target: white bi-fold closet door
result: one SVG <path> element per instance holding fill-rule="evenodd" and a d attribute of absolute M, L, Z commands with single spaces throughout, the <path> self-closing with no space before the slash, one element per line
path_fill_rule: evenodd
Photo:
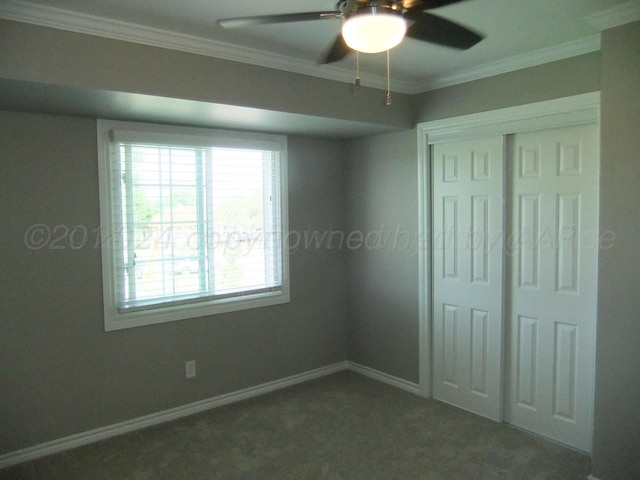
<path fill-rule="evenodd" d="M 502 420 L 588 452 L 591 447 L 595 346 L 598 183 L 598 133 L 595 124 L 436 144 L 433 148 L 433 397 L 497 420 Z"/>

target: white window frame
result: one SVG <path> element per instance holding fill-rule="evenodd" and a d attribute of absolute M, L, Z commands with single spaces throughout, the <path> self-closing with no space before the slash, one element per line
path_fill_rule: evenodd
<path fill-rule="evenodd" d="M 290 302 L 289 259 L 287 244 L 288 222 L 287 136 L 187 127 L 104 120 L 97 120 L 101 235 L 104 311 L 104 329 L 109 331 L 212 315 L 235 311 L 258 308 Z M 262 148 L 280 152 L 280 194 L 281 246 L 281 288 L 274 291 L 247 294 L 239 297 L 222 298 L 175 305 L 158 305 L 152 308 L 123 310 L 119 308 L 116 287 L 116 259 L 118 255 L 113 241 L 116 237 L 112 191 L 112 180 L 111 155 L 115 137 L 121 140 L 134 140 L 143 138 L 147 141 L 155 140 L 163 144 L 244 148 Z"/>

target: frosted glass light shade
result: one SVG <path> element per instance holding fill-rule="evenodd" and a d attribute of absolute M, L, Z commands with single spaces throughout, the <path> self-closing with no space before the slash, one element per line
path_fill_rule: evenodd
<path fill-rule="evenodd" d="M 401 42 L 406 32 L 407 26 L 405 20 L 399 14 L 385 13 L 369 13 L 365 14 L 358 14 L 349 16 L 344 23 L 342 29 L 342 35 L 347 45 L 351 48 L 360 52 L 367 53 L 378 53 L 391 49 Z"/>

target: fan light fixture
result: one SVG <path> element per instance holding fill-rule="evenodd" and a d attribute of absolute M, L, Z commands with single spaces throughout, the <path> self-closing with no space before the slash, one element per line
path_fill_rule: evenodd
<path fill-rule="evenodd" d="M 399 44 L 405 36 L 407 25 L 401 14 L 387 8 L 373 7 L 362 8 L 346 17 L 342 30 L 342 35 L 347 45 L 354 50 L 365 53 L 377 53 L 389 50 Z"/>
<path fill-rule="evenodd" d="M 339 61 L 352 51 L 356 52 L 356 74 L 355 91 L 359 89 L 360 84 L 359 69 L 359 54 L 386 52 L 387 62 L 387 105 L 391 105 L 390 72 L 389 51 L 400 43 L 405 36 L 424 42 L 434 43 L 462 50 L 469 49 L 482 40 L 483 36 L 463 26 L 426 11 L 465 1 L 463 0 L 338 0 L 335 10 L 329 11 L 305 12 L 231 18 L 218 20 L 218 24 L 225 28 L 234 28 L 296 22 L 303 22 L 324 19 L 335 19 L 343 22 L 341 31 L 319 59 L 318 64 L 327 64 Z"/>

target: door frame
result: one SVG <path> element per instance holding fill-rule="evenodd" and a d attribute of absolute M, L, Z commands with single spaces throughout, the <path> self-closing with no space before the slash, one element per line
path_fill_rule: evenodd
<path fill-rule="evenodd" d="M 433 330 L 432 307 L 432 252 L 431 239 L 432 205 L 431 183 L 432 173 L 431 144 L 500 135 L 511 134 L 595 123 L 600 131 L 600 91 L 484 112 L 419 123 L 417 127 L 419 224 L 418 226 L 419 296 L 419 388 L 421 396 L 432 397 L 432 371 L 433 359 L 432 350 Z"/>

